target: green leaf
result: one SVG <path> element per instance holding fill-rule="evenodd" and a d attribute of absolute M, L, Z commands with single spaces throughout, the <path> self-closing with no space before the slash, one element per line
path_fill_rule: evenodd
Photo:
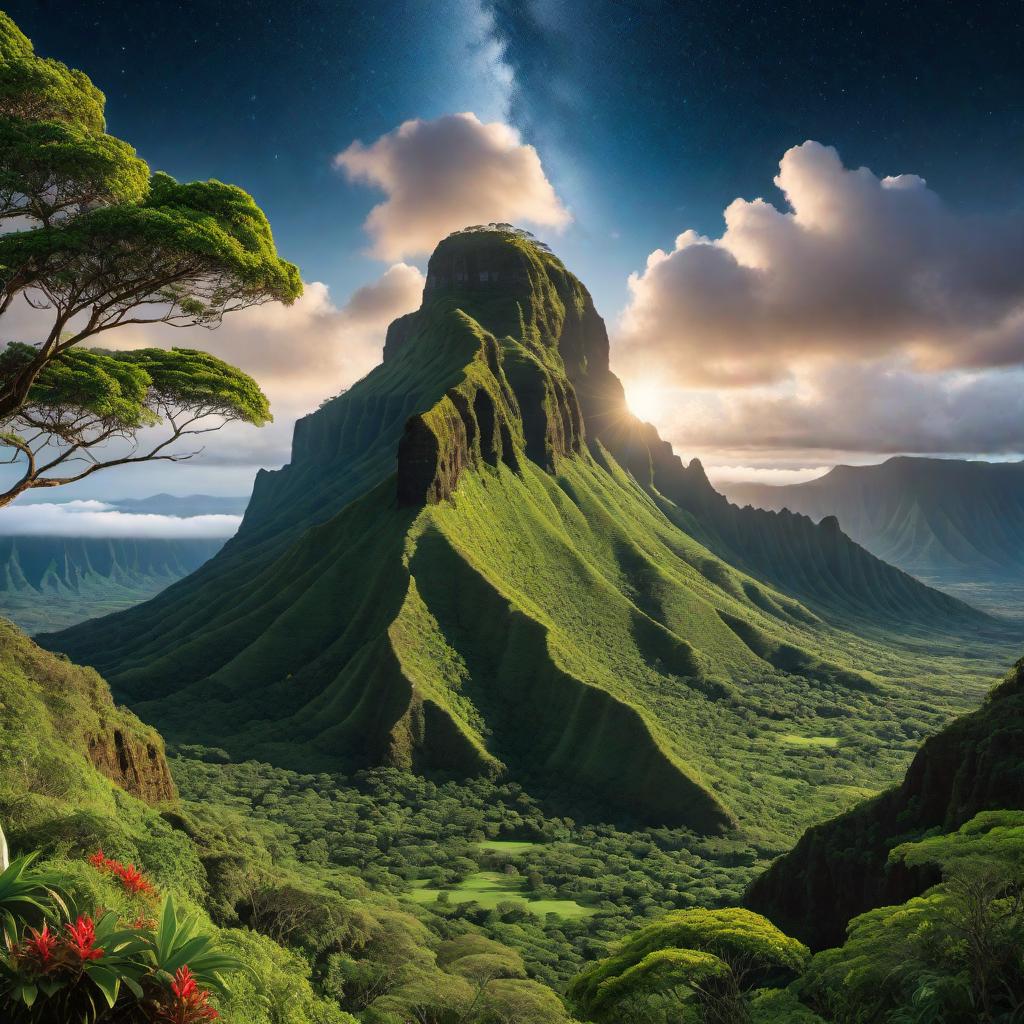
<path fill-rule="evenodd" d="M 86 967 L 86 974 L 102 993 L 110 1008 L 114 1007 L 118 997 L 122 978 L 117 972 L 104 965 L 93 962 Z"/>

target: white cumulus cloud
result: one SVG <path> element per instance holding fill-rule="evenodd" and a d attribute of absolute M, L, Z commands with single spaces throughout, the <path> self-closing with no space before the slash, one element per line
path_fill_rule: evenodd
<path fill-rule="evenodd" d="M 430 252 L 443 236 L 468 225 L 493 221 L 522 222 L 561 229 L 572 219 L 547 177 L 535 147 L 523 143 L 515 130 L 503 122 L 482 123 L 473 113 L 458 113 L 431 120 L 412 119 L 368 145 L 357 140 L 335 156 L 335 163 L 352 182 L 370 185 L 383 191 L 387 198 L 372 209 L 364 225 L 373 242 L 373 254 L 388 261 Z"/>
<path fill-rule="evenodd" d="M 1024 213 L 970 216 L 952 210 L 915 174 L 879 177 L 866 168 L 847 169 L 835 149 L 810 141 L 785 152 L 775 181 L 790 207 L 783 211 L 762 199 L 733 201 L 725 211 L 725 232 L 713 240 L 689 230 L 678 235 L 673 250 L 652 252 L 643 271 L 629 278 L 630 299 L 621 319 L 617 344 L 619 365 L 656 361 L 678 382 L 692 385 L 745 386 L 786 379 L 801 365 L 837 359 L 852 360 L 897 356 L 924 370 L 1020 365 L 1024 360 Z"/>
<path fill-rule="evenodd" d="M 271 302 L 227 315 L 218 329 L 174 328 L 159 324 L 127 327 L 101 335 L 96 344 L 110 348 L 131 349 L 150 345 L 160 347 L 192 347 L 212 353 L 252 375 L 270 397 L 274 423 L 260 430 L 244 424 L 229 424 L 221 432 L 204 436 L 205 450 L 196 462 L 242 465 L 278 466 L 289 458 L 292 427 L 296 418 L 315 409 L 319 402 L 360 379 L 380 362 L 387 326 L 395 318 L 419 307 L 425 278 L 418 268 L 399 261 L 386 269 L 378 278 L 355 290 L 344 304 L 336 304 L 326 284 L 319 282 L 306 283 L 303 296 L 291 306 Z M 16 302 L 2 320 L 5 340 L 37 340 L 41 324 L 49 324 L 52 313 L 33 309 L 26 301 Z"/>
<path fill-rule="evenodd" d="M 744 468 L 739 474 L 717 469 L 718 480 L 756 479 L 766 467 L 800 468 L 870 456 L 895 454 L 1012 456 L 1024 452 L 1024 369 L 922 372 L 902 361 L 885 358 L 868 362 L 840 361 L 797 372 L 793 379 L 776 385 L 724 389 L 667 387 L 657 425 L 679 451 L 699 455 L 711 464 L 731 463 Z"/>
<path fill-rule="evenodd" d="M 76 500 L 64 503 L 15 504 L 0 511 L 0 536 L 38 536 L 187 539 L 214 538 L 229 538 L 237 531 L 242 517 L 233 515 L 204 515 L 185 518 L 166 515 L 124 513 L 103 502 L 92 500 Z"/>

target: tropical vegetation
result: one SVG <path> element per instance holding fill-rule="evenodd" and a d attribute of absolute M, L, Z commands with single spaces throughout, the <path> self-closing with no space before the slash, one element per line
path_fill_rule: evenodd
<path fill-rule="evenodd" d="M 8 344 L 0 354 L 0 444 L 21 475 L 0 493 L 0 508 L 28 490 L 78 482 L 105 468 L 155 460 L 180 461 L 196 453 L 175 445 L 235 420 L 261 426 L 270 418 L 267 400 L 251 377 L 206 353 L 180 348 L 116 352 L 81 347 L 117 328 L 143 324 L 216 326 L 225 313 L 268 301 L 292 302 L 302 291 L 297 268 L 278 257 L 267 219 L 247 192 L 216 181 L 180 184 L 164 173 L 153 174 L 129 144 L 105 132 L 104 96 L 83 73 L 35 53 L 31 43 L 7 15 L 0 11 L 0 224 L 0 326 L 15 307 L 36 312 L 38 339 L 31 344 Z"/>

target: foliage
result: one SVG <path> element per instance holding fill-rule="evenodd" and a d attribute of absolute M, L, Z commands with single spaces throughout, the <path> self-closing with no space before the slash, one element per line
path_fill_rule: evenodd
<path fill-rule="evenodd" d="M 751 1024 L 824 1024 L 823 1019 L 802 1003 L 791 989 L 761 989 L 752 994 L 750 1004 Z"/>
<path fill-rule="evenodd" d="M 569 998 L 587 1014 L 616 1021 L 623 998 L 639 1002 L 648 997 L 664 997 L 679 1003 L 693 998 L 707 1022 L 745 1021 L 748 1015 L 743 993 L 773 977 L 791 977 L 800 973 L 809 957 L 805 946 L 776 929 L 767 919 L 743 909 L 692 910 L 672 912 L 633 933 L 609 956 L 584 969 L 570 985 Z"/>
<path fill-rule="evenodd" d="M 242 968 L 241 960 L 218 948 L 216 938 L 201 927 L 196 916 L 180 914 L 171 895 L 167 896 L 156 922 L 141 917 L 126 927 L 115 912 L 107 911 L 62 922 L 57 914 L 37 928 L 12 917 L 0 958 L 0 1004 L 13 1019 L 44 1022 L 57 1019 L 102 1024 L 141 1019 L 168 1024 L 201 1024 L 219 1016 L 210 1003 L 210 990 L 225 996 L 227 988 L 223 975 Z"/>
<path fill-rule="evenodd" d="M 484 779 L 440 782 L 387 768 L 345 775 L 303 775 L 255 762 L 223 764 L 215 751 L 189 747 L 171 765 L 191 812 L 200 807 L 221 815 L 234 814 L 266 845 L 280 863 L 291 858 L 321 878 L 357 877 L 378 893 L 409 894 L 417 901 L 410 907 L 442 936 L 455 929 L 482 928 L 489 937 L 521 951 L 530 974 L 558 987 L 591 956 L 600 955 L 640 919 L 700 903 L 718 906 L 737 902 L 760 860 L 757 851 L 740 839 L 708 839 L 683 829 L 654 828 L 630 831 L 556 817 L 518 784 Z M 325 948 L 300 937 L 314 933 L 327 941 L 336 931 L 334 902 L 315 887 L 276 884 L 230 895 L 233 909 L 223 921 L 254 920 L 273 937 L 284 933 L 316 954 Z M 456 902 L 466 881 L 482 871 L 492 872 L 519 888 L 516 899 Z M 418 900 L 427 885 L 452 901 Z M 562 908 L 585 907 L 588 916 L 565 917 Z M 509 834 L 529 841 L 501 842 Z"/>
<path fill-rule="evenodd" d="M 251 377 L 209 354 L 189 349 L 150 349 L 110 352 L 77 348 L 58 355 L 38 373 L 21 409 L 8 423 L 20 432 L 4 434 L 3 441 L 13 452 L 9 462 L 24 461 L 26 474 L 14 490 L 56 486 L 80 481 L 105 468 L 142 462 L 187 460 L 199 452 L 172 448 L 181 439 L 207 434 L 234 420 L 261 426 L 271 419 L 268 400 Z M 13 375 L 35 359 L 35 348 L 14 342 L 0 353 L 0 378 Z M 167 423 L 166 435 L 145 445 L 139 431 Z M 114 440 L 127 442 L 127 449 L 104 458 L 93 453 Z"/>
<path fill-rule="evenodd" d="M 16 916 L 22 918 L 38 915 L 44 916 L 65 905 L 56 888 L 60 880 L 59 874 L 32 866 L 38 855 L 34 853 L 15 858 L 0 875 L 0 927 L 6 936 L 12 936 L 16 928 Z"/>
<path fill-rule="evenodd" d="M 1024 811 L 1001 811 L 982 811 L 954 832 L 930 836 L 920 840 L 899 845 L 890 852 L 890 862 L 902 862 L 911 867 L 929 865 L 939 866 L 947 876 L 971 867 L 997 867 L 1009 878 L 1018 877 L 1024 879 Z"/>
<path fill-rule="evenodd" d="M 10 450 L 9 462 L 22 465 L 23 477 L 0 496 L 2 506 L 30 488 L 59 486 L 108 467 L 159 458 L 175 461 L 194 455 L 168 449 L 183 436 L 215 429 L 209 423 L 236 420 L 261 425 L 270 418 L 265 398 L 252 379 L 212 357 L 188 349 L 137 353 L 73 352 L 74 347 L 109 330 L 135 323 L 217 326 L 225 312 L 268 301 L 292 302 L 302 291 L 297 267 L 278 258 L 268 221 L 251 197 L 238 187 L 214 181 L 181 184 L 162 173 L 153 174 L 127 143 L 104 133 L 103 96 L 82 73 L 34 55 L 31 44 L 6 14 L 0 13 L 0 34 L 7 54 L 0 60 L 0 217 L 21 228 L 0 235 L 0 317 L 19 299 L 51 314 L 35 345 L 8 346 L 0 362 L 0 442 Z M 169 436 L 140 453 L 135 432 L 163 421 L 170 424 Z M 92 453 L 118 439 L 131 441 L 130 454 L 100 459 Z M 85 470 L 67 475 L 55 471 L 70 461 L 87 461 Z"/>
<path fill-rule="evenodd" d="M 1024 818 L 1019 812 L 988 812 L 975 817 L 956 832 L 902 845 L 893 851 L 892 858 L 912 864 L 937 864 L 943 869 L 944 881 L 922 896 L 900 906 L 875 909 L 851 921 L 845 945 L 816 955 L 800 987 L 806 998 L 840 1024 L 879 1020 L 898 1024 L 936 1021 L 945 1024 L 1013 1021 L 1024 1008 Z"/>

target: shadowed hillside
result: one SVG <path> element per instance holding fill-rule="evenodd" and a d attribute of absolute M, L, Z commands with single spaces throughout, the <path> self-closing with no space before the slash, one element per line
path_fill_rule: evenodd
<path fill-rule="evenodd" d="M 836 628 L 858 619 L 928 633 L 936 660 L 950 652 L 934 631 L 956 634 L 964 677 L 955 700 L 968 702 L 991 649 L 993 622 L 870 556 L 829 524 L 736 509 L 713 491 L 696 464 L 685 470 L 656 432 L 630 415 L 608 363 L 608 338 L 587 291 L 546 248 L 514 231 L 461 232 L 442 242 L 430 260 L 422 308 L 389 328 L 382 366 L 296 427 L 291 465 L 259 476 L 241 531 L 206 567 L 142 607 L 47 639 L 48 643 L 104 670 L 118 694 L 166 731 L 287 765 L 383 764 L 464 774 L 513 774 L 568 805 L 596 797 L 609 813 L 716 832 L 740 822 L 770 842 L 851 799 L 849 765 L 824 751 L 838 741 L 836 718 L 851 717 L 887 734 L 885 723 L 938 715 L 952 687 L 935 702 L 909 685 L 920 664 Z M 792 819 L 794 786 L 786 781 L 795 756 L 821 760 L 820 784 Z M 880 779 L 899 751 L 895 744 L 866 758 Z M 774 780 L 754 791 L 752 774 Z"/>
<path fill-rule="evenodd" d="M 110 788 L 94 782 L 98 773 L 139 798 L 152 803 L 173 799 L 177 795 L 164 754 L 163 739 L 130 712 L 115 705 L 105 682 L 94 671 L 76 666 L 39 648 L 9 622 L 0 618 L 0 758 L 8 769 L 0 789 L 0 805 L 7 812 L 10 793 L 26 783 L 25 773 L 31 773 L 33 757 L 48 759 L 28 788 L 36 805 L 31 809 L 42 813 L 52 796 L 80 787 L 108 793 Z M 27 817 L 22 806 L 20 817 Z"/>
<path fill-rule="evenodd" d="M 834 820 L 810 829 L 794 848 L 754 882 L 746 896 L 745 904 L 775 921 L 782 929 L 817 948 L 841 944 L 848 920 L 875 907 L 900 903 L 920 894 L 940 879 L 936 870 L 887 863 L 889 851 L 898 844 L 932 831 L 953 832 L 981 811 L 1024 807 L 1024 668 L 1023 660 L 977 712 L 959 719 L 922 745 L 900 785 Z"/>
<path fill-rule="evenodd" d="M 788 486 L 730 484 L 726 489 L 730 499 L 770 510 L 786 508 L 817 520 L 836 515 L 844 531 L 879 557 L 928 582 L 985 607 L 1019 612 L 1024 606 L 1024 464 L 900 457 L 875 466 L 837 466 L 819 479 Z"/>

